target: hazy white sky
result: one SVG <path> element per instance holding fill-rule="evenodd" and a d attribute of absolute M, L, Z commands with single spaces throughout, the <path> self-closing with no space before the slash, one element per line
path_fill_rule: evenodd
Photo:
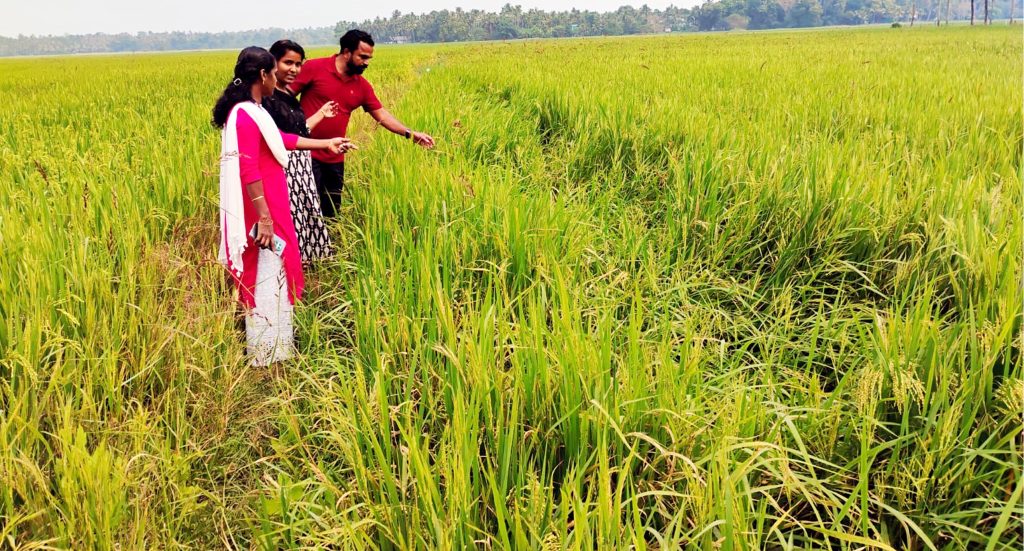
<path fill-rule="evenodd" d="M 244 30 L 271 27 L 293 28 L 332 25 L 340 20 L 358 21 L 379 16 L 387 16 L 396 9 L 404 13 L 420 13 L 457 7 L 497 11 L 506 3 L 522 5 L 523 9 L 538 8 L 557 11 L 574 8 L 601 11 L 612 11 L 623 5 L 641 6 L 645 0 L 370 0 L 360 2 L 329 0 L 167 0 L 159 2 L 148 0 L 0 0 L 0 35 L 11 37 L 21 35 L 107 33 L 149 31 L 205 31 Z M 671 5 L 686 7 L 698 4 L 701 0 L 646 0 L 648 6 L 659 9 Z"/>

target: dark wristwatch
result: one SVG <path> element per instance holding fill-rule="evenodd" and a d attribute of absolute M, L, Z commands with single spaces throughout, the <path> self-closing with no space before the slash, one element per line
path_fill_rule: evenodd
<path fill-rule="evenodd" d="M 406 139 L 412 139 L 412 132 L 410 129 L 406 129 L 404 135 Z"/>

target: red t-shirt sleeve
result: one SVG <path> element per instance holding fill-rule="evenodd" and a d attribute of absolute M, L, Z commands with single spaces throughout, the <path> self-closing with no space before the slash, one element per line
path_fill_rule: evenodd
<path fill-rule="evenodd" d="M 371 84 L 363 78 L 362 82 L 363 86 L 363 102 L 362 107 L 367 112 L 372 112 L 381 109 L 383 106 L 377 97 Z"/>
<path fill-rule="evenodd" d="M 238 144 L 240 177 L 242 184 L 248 184 L 262 179 L 259 167 L 260 144 L 262 137 L 258 126 L 244 110 L 239 109 L 236 118 L 236 127 Z"/>

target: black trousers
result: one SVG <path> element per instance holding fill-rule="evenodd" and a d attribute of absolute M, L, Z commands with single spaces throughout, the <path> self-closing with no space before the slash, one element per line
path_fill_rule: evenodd
<path fill-rule="evenodd" d="M 344 182 L 344 162 L 338 163 L 328 163 L 312 159 L 312 165 L 314 178 L 318 189 L 322 214 L 326 218 L 333 218 L 336 214 L 341 205 L 341 198 Z"/>

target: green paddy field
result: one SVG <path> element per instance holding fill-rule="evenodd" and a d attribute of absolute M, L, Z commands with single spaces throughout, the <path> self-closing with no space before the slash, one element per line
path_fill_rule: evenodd
<path fill-rule="evenodd" d="M 301 359 L 269 370 L 247 367 L 229 282 L 216 260 L 219 133 L 209 125 L 212 103 L 231 75 L 235 52 L 0 60 L 0 437 L 0 549 L 834 549 L 1021 549 L 1024 371 L 1022 324 L 1023 33 L 1015 26 L 717 34 L 379 48 L 367 76 L 390 111 L 439 140 L 435 151 L 421 150 L 354 115 L 344 213 L 334 230 L 340 256 L 307 275 L 308 297 L 296 314 Z"/>

